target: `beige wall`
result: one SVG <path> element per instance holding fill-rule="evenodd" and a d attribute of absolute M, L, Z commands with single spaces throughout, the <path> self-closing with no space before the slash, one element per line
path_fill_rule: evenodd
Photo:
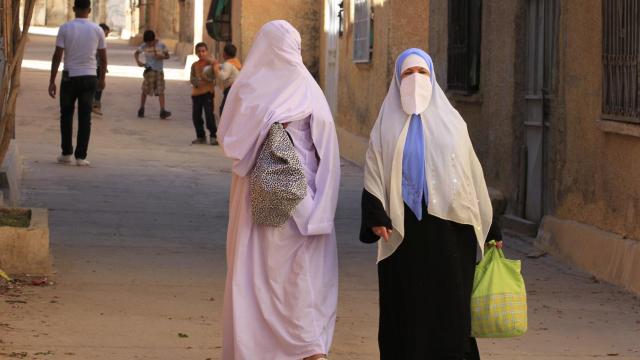
<path fill-rule="evenodd" d="M 337 125 L 344 131 L 361 138 L 368 138 L 372 126 L 376 119 L 392 78 L 395 59 L 404 49 L 411 47 L 427 48 L 428 39 L 429 1 L 421 0 L 373 0 L 374 26 L 374 42 L 371 63 L 359 64 L 353 62 L 353 26 L 352 0 L 344 0 L 345 19 L 344 34 L 339 40 L 339 72 L 338 109 L 335 120 Z M 352 160 L 357 161 L 362 157 L 364 149 L 359 147 L 345 155 Z M 324 79 L 324 68 L 321 66 L 321 79 Z M 349 137 L 349 142 L 356 140 Z M 346 144 L 340 144 L 344 149 Z M 321 56 L 324 61 L 324 52 Z M 399 21 L 393 19 L 404 19 Z"/>
<path fill-rule="evenodd" d="M 519 125 L 522 121 L 518 107 L 525 97 L 522 93 L 523 70 L 517 49 L 522 48 L 522 41 L 517 30 L 524 20 L 523 1 L 501 2 L 503 1 L 484 1 L 483 14 L 481 85 L 480 93 L 470 97 L 456 95 L 452 97 L 453 103 L 468 123 L 471 136 L 486 173 L 489 184 L 501 190 L 510 200 L 514 201 L 518 183 L 517 173 L 519 164 L 519 157 L 514 155 L 521 146 L 522 137 Z M 400 52 L 409 47 L 418 47 L 426 50 L 433 57 L 438 83 L 446 91 L 446 77 L 448 20 L 447 1 L 399 0 L 374 1 L 374 42 L 372 60 L 369 64 L 356 64 L 352 62 L 353 29 L 352 1 L 346 0 L 344 4 L 347 23 L 339 44 L 340 81 L 336 122 L 339 127 L 353 135 L 367 138 L 392 79 L 395 59 Z M 357 160 L 363 156 L 357 153 L 347 156 Z M 324 52 L 321 56 L 324 61 Z"/>
<path fill-rule="evenodd" d="M 625 125 L 599 121 L 602 101 L 602 0 L 565 0 L 560 2 L 560 21 L 558 33 L 558 62 L 556 70 L 556 83 L 550 109 L 548 182 L 547 189 L 550 193 L 550 213 L 560 218 L 584 223 L 631 238 L 640 239 L 640 167 L 636 159 L 640 153 L 640 125 Z M 516 197 L 520 173 L 518 152 L 523 144 L 524 101 L 524 76 L 526 69 L 526 1 L 483 1 L 481 72 L 480 91 L 472 96 L 452 95 L 453 103 L 468 123 L 470 134 L 482 163 L 488 183 L 504 193 L 514 213 L 518 206 Z M 430 47 L 440 85 L 446 85 L 447 17 L 447 2 L 432 2 Z"/>
<path fill-rule="evenodd" d="M 519 152 L 522 145 L 522 115 L 519 110 L 523 106 L 524 56 L 522 49 L 526 49 L 520 35 L 524 28 L 524 1 L 494 1 L 483 1 L 482 18 L 480 88 L 477 93 L 469 96 L 448 92 L 453 104 L 465 120 L 475 149 L 482 164 L 489 186 L 500 190 L 513 208 L 517 207 L 515 203 L 517 193 L 519 165 Z M 432 22 L 429 48 L 435 64 L 438 83 L 446 91 L 447 79 L 448 6 L 446 1 L 433 2 L 430 9 Z"/>
<path fill-rule="evenodd" d="M 232 8 L 234 21 L 233 32 L 233 42 L 238 47 L 241 58 L 245 59 L 250 49 L 256 34 L 265 23 L 272 20 L 285 20 L 289 22 L 300 32 L 302 40 L 302 54 L 304 63 L 312 74 L 317 78 L 319 69 L 319 60 L 322 2 L 317 0 L 274 0 L 270 1 L 258 0 L 235 0 Z"/>
<path fill-rule="evenodd" d="M 275 0 L 267 2 L 260 0 L 234 0 L 232 6 L 232 42 L 239 48 L 239 55 L 243 60 L 248 53 L 256 33 L 267 21 L 283 19 L 288 21 L 301 32 L 303 61 L 312 74 L 317 77 L 319 69 L 319 61 L 322 3 L 315 0 Z M 159 35 L 168 46 L 175 49 L 176 55 L 184 59 L 188 55 L 193 54 L 193 6 L 194 0 L 186 0 L 182 2 L 175 0 L 160 0 L 158 16 L 153 13 L 148 27 L 156 28 Z M 221 52 L 223 44 L 219 44 L 208 36 L 206 29 L 206 18 L 212 0 L 203 0 L 203 41 L 208 44 L 211 53 Z"/>
<path fill-rule="evenodd" d="M 72 8 L 73 1 L 69 0 L 48 0 L 46 3 L 46 26 L 59 26 L 69 20 L 73 17 L 73 13 Z"/>
<path fill-rule="evenodd" d="M 640 241 L 640 167 L 638 160 L 640 153 L 640 137 L 625 135 L 604 131 L 598 126 L 601 111 L 602 95 L 602 31 L 601 0 L 567 0 L 562 2 L 560 38 L 560 43 L 565 44 L 560 53 L 560 90 L 565 108 L 562 121 L 566 138 L 560 149 L 564 156 L 557 164 L 557 216 L 589 224 Z M 628 125 L 629 134 L 640 125 Z"/>

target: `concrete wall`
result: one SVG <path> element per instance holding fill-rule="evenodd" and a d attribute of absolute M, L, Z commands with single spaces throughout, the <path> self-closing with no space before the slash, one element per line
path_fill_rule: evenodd
<path fill-rule="evenodd" d="M 19 149 L 15 140 L 11 140 L 8 150 L 4 158 L 0 163 L 0 207 L 5 206 L 17 206 L 20 204 L 21 196 L 21 187 L 23 171 L 23 161 Z"/>
<path fill-rule="evenodd" d="M 598 228 L 640 241 L 640 166 L 637 158 L 640 153 L 640 141 L 637 131 L 640 125 L 624 125 L 610 121 L 600 122 L 602 98 L 602 0 L 566 0 L 562 2 L 560 36 L 561 50 L 559 56 L 560 69 L 559 78 L 560 95 L 563 99 L 564 111 L 559 115 L 565 138 L 559 150 L 563 155 L 556 164 L 556 179 L 557 217 L 594 225 Z"/>
<path fill-rule="evenodd" d="M 543 220 L 536 241 L 536 246 L 591 273 L 598 278 L 621 286 L 640 295 L 640 242 L 623 236 L 599 229 L 597 227 L 570 220 L 563 220 L 547 215 Z"/>

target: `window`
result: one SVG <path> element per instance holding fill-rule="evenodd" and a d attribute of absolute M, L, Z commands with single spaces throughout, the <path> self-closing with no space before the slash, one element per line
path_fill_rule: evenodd
<path fill-rule="evenodd" d="M 480 66 L 481 17 L 482 0 L 449 0 L 448 18 L 449 22 L 448 33 L 448 54 L 447 81 L 448 89 L 462 91 L 468 93 L 477 92 L 479 88 Z"/>
<path fill-rule="evenodd" d="M 639 90 L 640 48 L 640 6 L 637 0 L 603 0 L 603 119 L 627 122 L 640 123 L 640 94 Z"/>
<path fill-rule="evenodd" d="M 353 61 L 359 63 L 370 62 L 371 56 L 371 46 L 372 42 L 371 38 L 372 34 L 371 27 L 371 11 L 370 0 L 354 0 L 354 34 Z"/>
<path fill-rule="evenodd" d="M 231 35 L 231 4 L 232 0 L 212 0 L 206 22 L 206 28 L 209 36 L 218 41 L 228 42 L 232 40 Z"/>

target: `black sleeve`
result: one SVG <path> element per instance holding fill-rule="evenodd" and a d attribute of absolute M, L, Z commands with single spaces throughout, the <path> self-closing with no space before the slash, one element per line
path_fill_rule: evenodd
<path fill-rule="evenodd" d="M 362 219 L 360 233 L 360 241 L 367 243 L 374 243 L 379 240 L 379 236 L 375 235 L 372 230 L 372 227 L 377 226 L 384 226 L 390 229 L 393 229 L 391 220 L 387 214 L 380 200 L 367 191 L 363 189 L 361 205 L 362 209 Z"/>
<path fill-rule="evenodd" d="M 500 219 L 499 215 L 494 214 L 491 227 L 490 228 L 486 241 L 494 240 L 498 241 L 502 241 L 503 240 L 501 224 L 500 223 Z"/>

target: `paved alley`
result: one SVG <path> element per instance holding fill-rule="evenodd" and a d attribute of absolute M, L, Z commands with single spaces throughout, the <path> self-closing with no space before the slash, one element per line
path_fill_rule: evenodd
<path fill-rule="evenodd" d="M 191 121 L 190 85 L 187 81 L 167 80 L 167 108 L 174 113 L 169 120 L 160 120 L 157 98 L 148 98 L 145 118 L 137 119 L 142 69 L 134 69 L 133 48 L 115 40 L 108 45 L 109 63 L 131 71 L 107 77 L 107 87 L 102 99 L 104 116 L 94 116 L 89 154 L 90 168 L 56 164 L 59 147 L 58 101 L 47 97 L 49 71 L 23 67 L 16 136 L 24 160 L 23 205 L 49 209 L 54 274 L 50 278 L 54 285 L 46 287 L 24 287 L 20 303 L 8 303 L 0 294 L 0 358 L 110 360 L 146 359 L 169 360 L 198 360 L 221 358 L 221 319 L 225 269 L 225 243 L 230 176 L 229 163 L 219 147 L 190 144 L 195 136 Z M 480 340 L 479 344 L 484 359 L 506 360 L 521 359 L 591 359 L 595 358 L 640 359 L 640 299 L 624 290 L 604 283 L 549 256 L 526 258 L 534 249 L 526 242 L 510 236 L 506 241 L 509 256 L 522 259 L 529 296 L 529 332 L 521 338 Z M 342 167 L 341 197 L 336 221 L 340 261 L 340 304 L 331 360 L 377 360 L 377 274 L 374 247 L 358 243 L 362 169 L 345 161 Z M 24 59 L 48 62 L 53 51 L 54 37 L 32 36 Z M 183 65 L 171 60 L 164 65 L 181 70 Z"/>

